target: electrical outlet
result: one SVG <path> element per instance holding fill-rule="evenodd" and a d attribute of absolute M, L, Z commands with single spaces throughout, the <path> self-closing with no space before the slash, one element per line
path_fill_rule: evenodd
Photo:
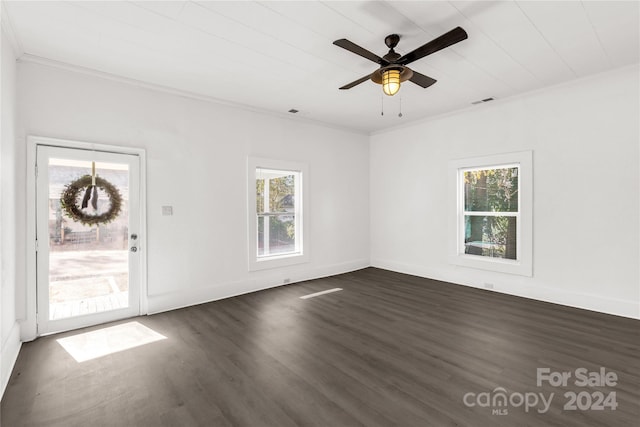
<path fill-rule="evenodd" d="M 492 283 L 484 283 L 484 287 L 487 289 L 494 289 L 494 284 Z"/>
<path fill-rule="evenodd" d="M 290 283 L 290 278 L 285 278 L 283 281 L 284 284 L 286 284 Z"/>

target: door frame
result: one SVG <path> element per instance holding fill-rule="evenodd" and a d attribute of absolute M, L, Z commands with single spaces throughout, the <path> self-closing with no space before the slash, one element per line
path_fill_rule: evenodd
<path fill-rule="evenodd" d="M 18 317 L 21 321 L 21 341 L 31 341 L 39 336 L 37 321 L 37 272 L 36 223 L 37 219 L 36 180 L 37 146 L 48 146 L 123 154 L 139 156 L 140 209 L 140 236 L 138 242 L 140 269 L 139 267 L 140 299 L 140 315 L 148 315 L 147 258 L 147 217 L 146 194 L 146 151 L 141 148 L 80 141 L 37 136 L 27 136 L 26 211 L 26 292 L 17 296 Z"/>

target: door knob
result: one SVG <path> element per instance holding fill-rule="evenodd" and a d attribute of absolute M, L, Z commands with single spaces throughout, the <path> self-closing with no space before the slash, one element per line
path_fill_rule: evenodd
<path fill-rule="evenodd" d="M 131 237 L 132 240 L 136 240 L 138 237 L 138 235 L 136 234 L 132 234 Z"/>

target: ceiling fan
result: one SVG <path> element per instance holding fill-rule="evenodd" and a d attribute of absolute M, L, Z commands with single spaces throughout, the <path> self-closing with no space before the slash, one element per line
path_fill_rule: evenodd
<path fill-rule="evenodd" d="M 436 80 L 410 69 L 407 65 L 415 61 L 468 38 L 467 32 L 459 26 L 450 31 L 406 54 L 402 55 L 394 51 L 400 39 L 400 35 L 394 34 L 388 35 L 385 39 L 385 43 L 390 50 L 387 54 L 381 57 L 365 49 L 346 39 L 340 39 L 333 42 L 333 44 L 379 64 L 380 68 L 372 73 L 339 88 L 341 90 L 349 89 L 369 79 L 378 84 L 382 84 L 383 92 L 391 97 L 399 91 L 401 82 L 408 80 L 424 88 L 428 87 L 434 84 Z"/>

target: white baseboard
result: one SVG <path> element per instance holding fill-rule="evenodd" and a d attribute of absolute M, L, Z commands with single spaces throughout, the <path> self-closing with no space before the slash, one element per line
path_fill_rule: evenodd
<path fill-rule="evenodd" d="M 189 289 L 157 295 L 149 295 L 148 300 L 148 313 L 152 314 L 228 298 L 275 287 L 285 284 L 283 278 L 289 279 L 288 284 L 345 273 L 369 267 L 369 260 L 363 259 L 355 261 L 314 268 L 299 268 L 288 270 L 284 273 L 278 269 L 270 273 L 263 271 L 255 274 L 256 279 L 252 279 L 216 284 L 212 286 Z"/>
<path fill-rule="evenodd" d="M 20 329 L 19 324 L 15 322 L 6 341 L 2 343 L 2 353 L 0 357 L 1 362 L 0 373 L 0 386 L 1 388 L 0 397 L 2 397 L 7 386 L 21 347 L 20 334 Z"/>
<path fill-rule="evenodd" d="M 451 270 L 439 270 L 426 268 L 422 266 L 407 264 L 395 261 L 372 259 L 370 264 L 374 267 L 461 285 L 552 303 L 640 320 L 640 301 L 630 301 L 607 296 L 573 292 L 558 289 L 548 284 L 539 282 L 532 278 L 512 275 L 504 276 L 499 280 L 495 275 L 489 276 L 490 273 L 478 272 L 454 266 Z M 487 280 L 493 284 L 493 289 L 486 289 Z"/>
<path fill-rule="evenodd" d="M 20 338 L 22 342 L 29 342 L 35 340 L 37 337 L 37 323 L 35 319 L 35 313 L 27 319 L 19 319 L 18 321 L 20 325 L 20 331 L 21 335 Z"/>

